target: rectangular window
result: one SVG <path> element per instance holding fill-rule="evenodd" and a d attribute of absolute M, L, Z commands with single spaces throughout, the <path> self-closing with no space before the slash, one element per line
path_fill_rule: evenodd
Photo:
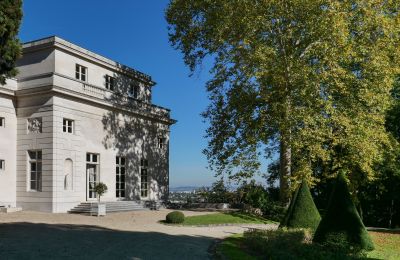
<path fill-rule="evenodd" d="M 105 85 L 106 89 L 113 91 L 114 91 L 115 83 L 115 78 L 111 76 L 107 75 L 105 77 Z"/>
<path fill-rule="evenodd" d="M 63 132 L 68 133 L 73 133 L 74 122 L 73 120 L 65 119 L 64 117 L 63 122 Z"/>
<path fill-rule="evenodd" d="M 4 160 L 0 160 L 0 171 L 4 171 L 5 169 L 5 161 Z"/>
<path fill-rule="evenodd" d="M 166 146 L 165 138 L 161 137 L 159 137 L 158 140 L 158 148 L 161 149 L 165 148 Z"/>
<path fill-rule="evenodd" d="M 29 159 L 29 163 L 30 183 L 30 190 L 35 191 L 41 191 L 42 189 L 42 152 L 37 150 L 33 151 L 28 151 Z"/>
<path fill-rule="evenodd" d="M 145 198 L 148 197 L 148 160 L 144 159 L 142 159 L 141 162 L 141 171 L 140 169 L 141 177 L 141 197 Z"/>
<path fill-rule="evenodd" d="M 4 117 L 0 117 L 0 127 L 3 127 L 4 129 L 5 125 L 5 118 Z"/>
<path fill-rule="evenodd" d="M 87 68 L 78 64 L 76 64 L 76 79 L 83 81 L 87 81 Z"/>
<path fill-rule="evenodd" d="M 126 163 L 126 158 L 117 156 L 116 159 L 116 197 L 119 198 L 124 198 L 125 196 L 125 183 Z"/>
<path fill-rule="evenodd" d="M 139 86 L 134 84 L 131 84 L 129 87 L 129 89 L 128 96 L 132 98 L 137 99 L 139 98 Z"/>

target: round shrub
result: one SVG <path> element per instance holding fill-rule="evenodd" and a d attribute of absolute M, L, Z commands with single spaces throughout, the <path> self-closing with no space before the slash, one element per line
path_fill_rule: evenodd
<path fill-rule="evenodd" d="M 171 223 L 176 224 L 183 223 L 185 217 L 183 213 L 179 211 L 175 211 L 168 213 L 166 217 L 166 223 Z"/>

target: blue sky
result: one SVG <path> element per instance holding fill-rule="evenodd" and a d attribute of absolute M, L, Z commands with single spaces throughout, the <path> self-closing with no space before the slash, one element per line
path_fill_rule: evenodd
<path fill-rule="evenodd" d="M 172 109 L 172 118 L 179 120 L 177 124 L 172 127 L 170 149 L 170 186 L 194 185 L 199 186 L 211 184 L 214 180 L 213 173 L 207 169 L 207 161 L 201 150 L 206 147 L 207 143 L 203 137 L 205 133 L 206 125 L 199 114 L 206 108 L 208 101 L 204 85 L 209 76 L 206 68 L 189 78 L 189 69 L 184 65 L 181 54 L 170 46 L 168 39 L 167 24 L 164 18 L 164 11 L 168 2 L 163 0 L 142 1 L 136 0 L 120 0 L 116 1 L 96 0 L 25 0 L 23 8 L 24 16 L 19 36 L 22 42 L 29 41 L 49 36 L 56 35 L 69 41 L 150 75 L 158 83 L 153 89 L 153 103 Z"/>

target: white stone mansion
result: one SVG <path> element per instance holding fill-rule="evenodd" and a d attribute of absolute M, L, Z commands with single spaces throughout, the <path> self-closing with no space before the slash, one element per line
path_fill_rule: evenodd
<path fill-rule="evenodd" d="M 57 37 L 50 37 L 23 44 L 23 54 L 17 63 L 19 73 L 16 79 L 9 79 L 4 87 L 0 85 L 0 206 L 21 207 L 25 210 L 33 210 L 51 212 L 66 212 L 82 202 L 96 200 L 96 195 L 93 189 L 95 183 L 102 182 L 108 186 L 108 191 L 101 199 L 105 201 L 130 200 L 165 200 L 168 195 L 169 171 L 169 128 L 175 122 L 170 116 L 170 110 L 152 104 L 151 99 L 152 88 L 155 84 L 149 76 L 80 47 Z"/>

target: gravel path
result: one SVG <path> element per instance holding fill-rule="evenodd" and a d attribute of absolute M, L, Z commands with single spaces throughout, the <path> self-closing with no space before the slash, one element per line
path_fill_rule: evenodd
<path fill-rule="evenodd" d="M 67 214 L 54 214 L 35 212 L 21 212 L 9 214 L 0 214 L 0 259 L 86 259 L 90 258 L 103 259 L 205 259 L 209 258 L 208 248 L 216 239 L 242 232 L 252 227 L 263 228 L 276 228 L 276 225 L 260 225 L 246 224 L 234 226 L 199 227 L 178 227 L 159 224 L 158 221 L 163 220 L 170 210 L 161 210 L 159 211 L 139 211 L 108 214 L 104 217 L 97 217 Z M 215 212 L 203 212 L 183 211 L 186 216 L 209 214 Z"/>

